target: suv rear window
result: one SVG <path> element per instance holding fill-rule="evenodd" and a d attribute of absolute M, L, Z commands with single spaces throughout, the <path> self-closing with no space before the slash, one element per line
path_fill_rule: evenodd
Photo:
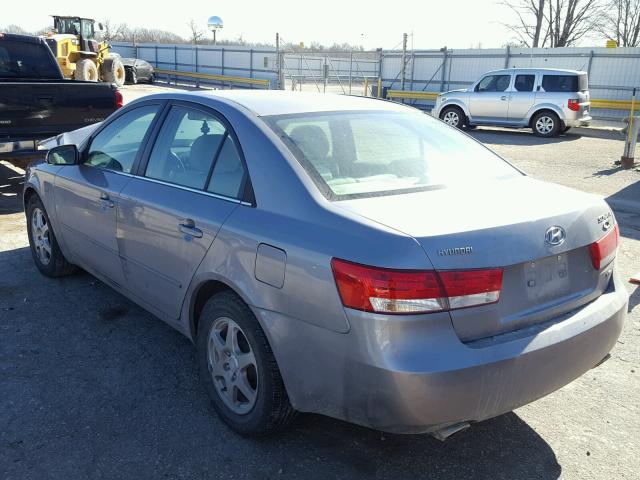
<path fill-rule="evenodd" d="M 321 192 L 330 200 L 338 200 L 404 193 L 441 188 L 451 185 L 521 175 L 516 169 L 481 144 L 439 121 L 419 112 L 401 113 L 384 111 L 350 112 L 333 112 L 284 115 L 263 118 L 286 144 Z"/>
<path fill-rule="evenodd" d="M 542 86 L 546 92 L 574 92 L 583 91 L 588 89 L 587 76 L 586 74 L 582 74 L 578 75 L 543 75 Z"/>

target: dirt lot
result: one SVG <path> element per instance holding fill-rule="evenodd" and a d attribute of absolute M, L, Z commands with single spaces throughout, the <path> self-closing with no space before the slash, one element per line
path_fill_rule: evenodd
<path fill-rule="evenodd" d="M 401 436 L 384 434 L 315 415 L 300 415 L 292 429 L 276 439 L 246 440 L 229 431 L 217 418 L 197 381 L 191 344 L 179 334 L 86 273 L 58 280 L 44 279 L 32 265 L 19 197 L 21 175 L 0 163 L 0 422 L 0 479 L 55 478 L 305 478 L 428 478 L 581 479 L 640 478 L 640 289 L 629 284 L 630 312 L 622 335 L 609 361 L 552 395 L 502 417 L 476 425 L 442 444 L 429 436 Z M 528 133 L 478 129 L 473 135 L 534 176 L 604 195 L 614 202 L 623 237 L 617 267 L 624 278 L 640 269 L 640 207 L 640 173 L 613 168 L 612 161 L 620 156 L 623 143 L 618 139 L 590 137 L 577 132 L 555 140 L 541 140 Z M 131 96 L 151 87 L 133 87 Z"/>

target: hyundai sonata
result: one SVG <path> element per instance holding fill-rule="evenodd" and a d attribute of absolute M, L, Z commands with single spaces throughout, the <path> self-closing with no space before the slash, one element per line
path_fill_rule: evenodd
<path fill-rule="evenodd" d="M 619 229 L 608 205 L 599 197 L 532 179 L 470 137 L 410 107 L 374 99 L 277 91 L 221 91 L 159 94 L 135 100 L 92 129 L 71 137 L 76 143 L 56 146 L 28 169 L 24 192 L 30 244 L 36 266 L 46 276 L 61 276 L 81 267 L 194 340 L 202 382 L 222 420 L 242 434 L 268 433 L 285 427 L 297 411 L 318 413 L 390 432 L 429 432 L 441 437 L 479 421 L 510 411 L 562 387 L 602 361 L 617 341 L 627 307 L 627 293 L 614 271 Z"/>

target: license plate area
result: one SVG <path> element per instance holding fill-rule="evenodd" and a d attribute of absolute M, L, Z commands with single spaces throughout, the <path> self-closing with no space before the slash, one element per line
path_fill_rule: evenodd
<path fill-rule="evenodd" d="M 560 254 L 553 256 L 528 262 L 523 265 L 524 270 L 525 288 L 529 300 L 540 301 L 551 300 L 555 298 L 561 297 L 569 293 L 571 287 L 570 283 L 569 266 L 567 254 Z"/>

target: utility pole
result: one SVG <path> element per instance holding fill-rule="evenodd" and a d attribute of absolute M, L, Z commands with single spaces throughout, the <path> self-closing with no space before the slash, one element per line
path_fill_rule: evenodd
<path fill-rule="evenodd" d="M 406 64 L 407 42 L 408 35 L 406 33 L 403 34 L 402 57 L 401 80 L 401 90 L 403 91 L 405 90 L 406 70 Z"/>
<path fill-rule="evenodd" d="M 277 89 L 286 89 L 283 81 L 282 72 L 282 62 L 280 48 L 280 40 L 279 33 L 276 33 L 276 57 L 277 79 Z"/>

